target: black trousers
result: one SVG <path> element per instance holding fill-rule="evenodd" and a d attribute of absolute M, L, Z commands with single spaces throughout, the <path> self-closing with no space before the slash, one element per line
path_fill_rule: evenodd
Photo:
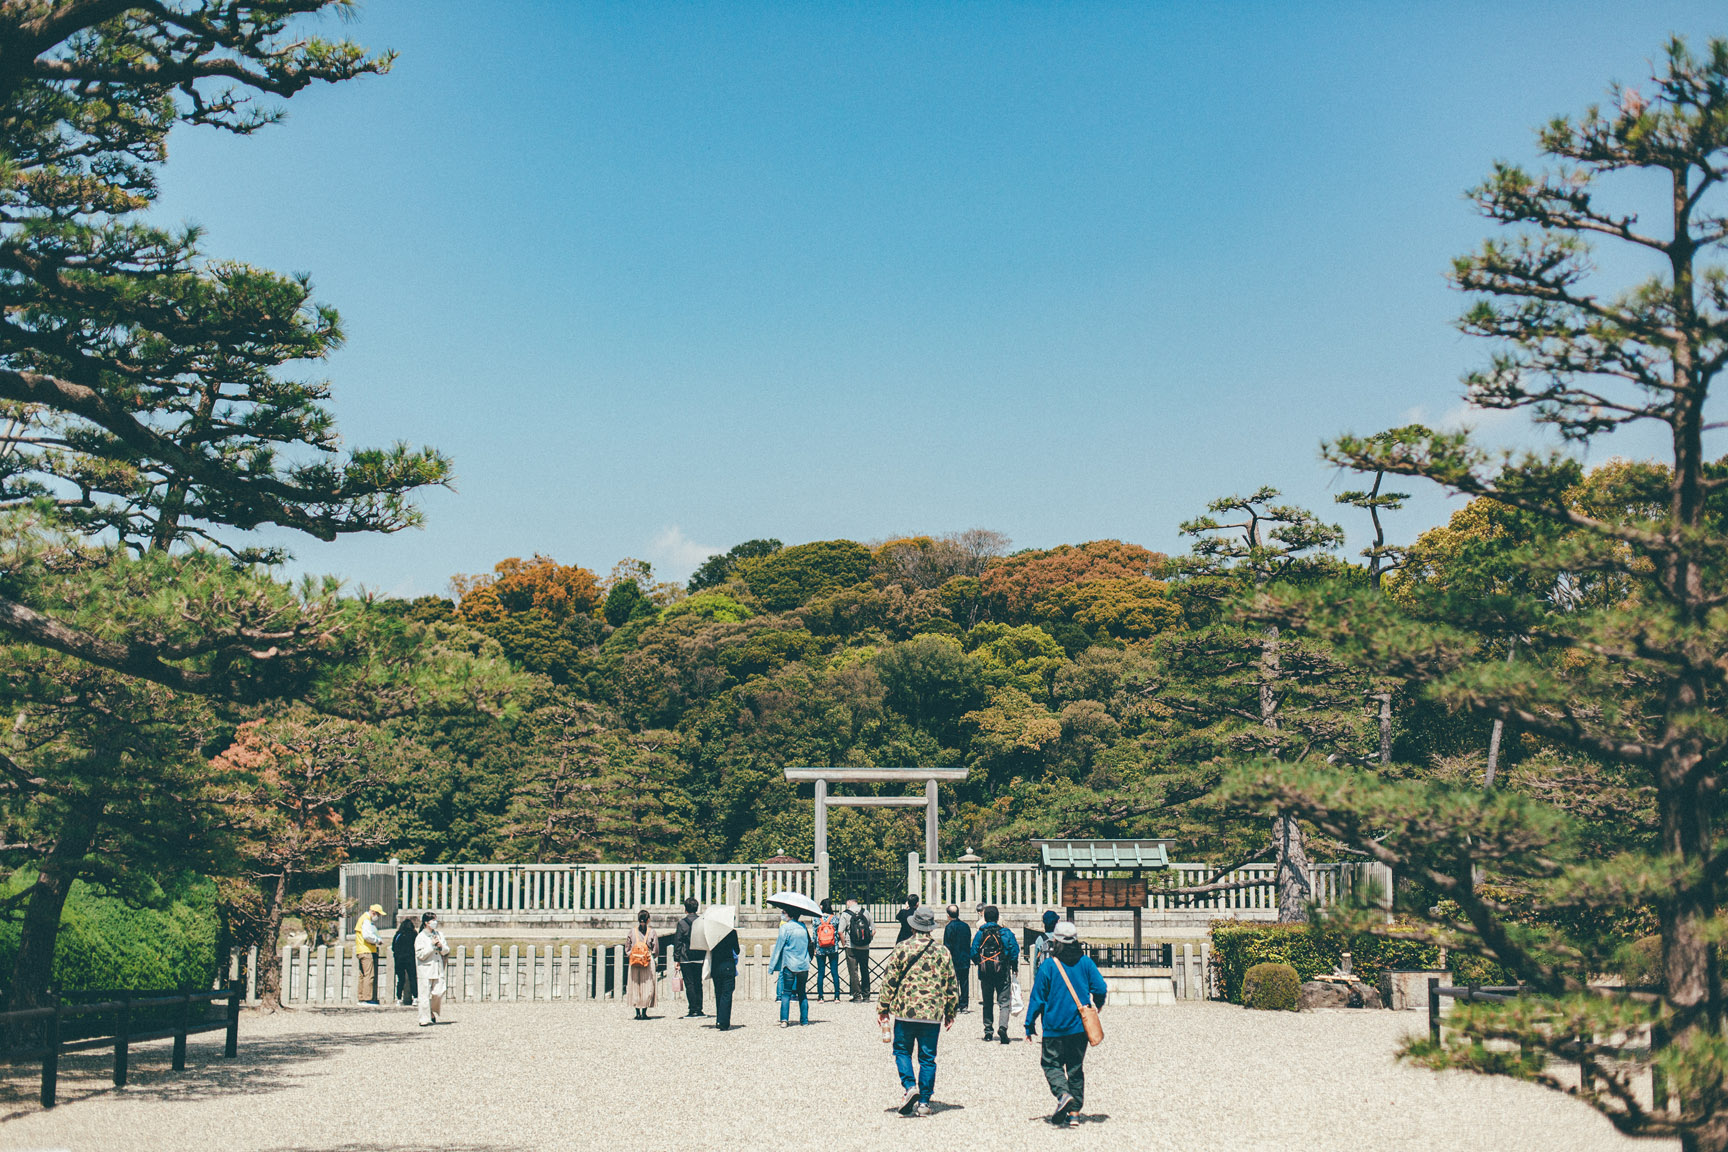
<path fill-rule="evenodd" d="M 418 986 L 416 966 L 411 957 L 406 965 L 398 963 L 395 970 L 396 998 L 400 1004 L 412 1004 L 417 1000 Z"/>
<path fill-rule="evenodd" d="M 968 1010 L 969 1004 L 970 978 L 969 953 L 950 952 L 958 986 L 958 1009 L 962 1011 Z"/>
<path fill-rule="evenodd" d="M 700 1014 L 703 1010 L 703 995 L 702 980 L 703 962 L 679 964 L 687 1000 L 687 1010 L 692 1014 Z"/>
<path fill-rule="evenodd" d="M 718 1027 L 727 1029 L 731 1024 L 731 1010 L 736 979 L 735 975 L 722 975 L 715 973 L 711 975 L 714 992 L 715 1020 Z"/>
<path fill-rule="evenodd" d="M 1053 1037 L 1045 1036 L 1042 1042 L 1041 1064 L 1053 1095 L 1059 1097 L 1066 1092 L 1076 1100 L 1076 1109 L 1084 1100 L 1085 1082 L 1083 1064 L 1088 1047 L 1087 1036 L 1083 1033 L 1074 1035 Z"/>

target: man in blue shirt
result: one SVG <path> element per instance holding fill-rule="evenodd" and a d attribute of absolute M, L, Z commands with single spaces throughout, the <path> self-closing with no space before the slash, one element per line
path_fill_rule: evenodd
<path fill-rule="evenodd" d="M 1089 996 L 1095 1009 L 1103 1006 L 1108 988 L 1091 958 L 1082 954 L 1075 924 L 1065 921 L 1057 924 L 1051 934 L 1052 954 L 1038 966 L 1025 1018 L 1026 1038 L 1031 1041 L 1040 1017 L 1044 1023 L 1041 1063 L 1050 1088 L 1058 1103 L 1049 1123 L 1066 1128 L 1085 1101 L 1083 1063 L 1088 1043 L 1079 1009 Z"/>
<path fill-rule="evenodd" d="M 1019 946 L 1013 932 L 999 925 L 999 908 L 989 904 L 982 911 L 982 923 L 973 937 L 970 960 L 979 970 L 980 996 L 984 1028 L 983 1039 L 987 1042 L 995 1038 L 1003 1044 L 1009 1043 L 1007 1028 L 1010 1018 L 1012 986 L 1019 959 Z"/>

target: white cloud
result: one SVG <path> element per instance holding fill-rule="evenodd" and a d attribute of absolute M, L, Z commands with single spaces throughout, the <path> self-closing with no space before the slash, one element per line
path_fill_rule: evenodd
<path fill-rule="evenodd" d="M 671 525 L 655 536 L 648 550 L 648 557 L 655 566 L 657 578 L 680 580 L 687 579 L 691 572 L 711 555 L 724 552 L 725 548 L 702 544 L 687 537 L 679 525 Z"/>

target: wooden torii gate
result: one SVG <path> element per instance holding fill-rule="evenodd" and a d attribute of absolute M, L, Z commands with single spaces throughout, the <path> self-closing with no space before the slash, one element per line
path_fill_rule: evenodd
<path fill-rule="evenodd" d="M 814 849 L 818 868 L 823 865 L 827 852 L 827 810 L 828 806 L 849 807 L 922 807 L 926 809 L 925 862 L 932 865 L 938 861 L 938 782 L 943 781 L 958 782 L 966 779 L 969 770 L 962 768 L 911 767 L 787 767 L 784 776 L 790 782 L 814 782 Z M 829 796 L 829 785 L 841 783 L 861 784 L 925 783 L 924 797 L 901 795 L 877 796 Z"/>

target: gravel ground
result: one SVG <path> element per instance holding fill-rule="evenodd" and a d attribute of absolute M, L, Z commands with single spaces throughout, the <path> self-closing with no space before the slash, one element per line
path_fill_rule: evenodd
<path fill-rule="evenodd" d="M 1625 1141 L 1589 1109 L 1531 1085 L 1401 1067 L 1391 1057 L 1400 1037 L 1426 1020 L 1413 1012 L 1254 1013 L 1220 1003 L 1105 1010 L 1107 1041 L 1087 1059 L 1089 1098 L 1080 1124 L 1061 1132 L 1040 1122 L 1051 1105 L 1032 1044 L 982 1044 L 972 1012 L 941 1039 L 935 1115 L 923 1119 L 894 1116 L 899 1086 L 868 1005 L 813 1005 L 812 1027 L 779 1030 L 772 1001 L 738 1004 L 740 1030 L 722 1035 L 702 1022 L 665 1016 L 635 1024 L 626 1008 L 605 1004 L 473 1004 L 454 1007 L 450 1023 L 419 1030 L 411 1010 L 296 1011 L 244 1018 L 239 1060 L 220 1059 L 220 1033 L 192 1040 L 186 1073 L 170 1072 L 166 1042 L 136 1051 L 130 1087 L 117 1092 L 106 1082 L 107 1056 L 81 1053 L 63 1064 L 60 1108 L 42 1113 L 26 1077 L 0 1082 L 0 1148 L 118 1152 L 165 1149 L 495 1152 L 579 1148 L 778 1150 L 823 1147 L 880 1149 L 897 1140 L 948 1147 L 1055 1146 L 1163 1150 L 1524 1150 L 1669 1149 L 1673 1144 Z"/>

